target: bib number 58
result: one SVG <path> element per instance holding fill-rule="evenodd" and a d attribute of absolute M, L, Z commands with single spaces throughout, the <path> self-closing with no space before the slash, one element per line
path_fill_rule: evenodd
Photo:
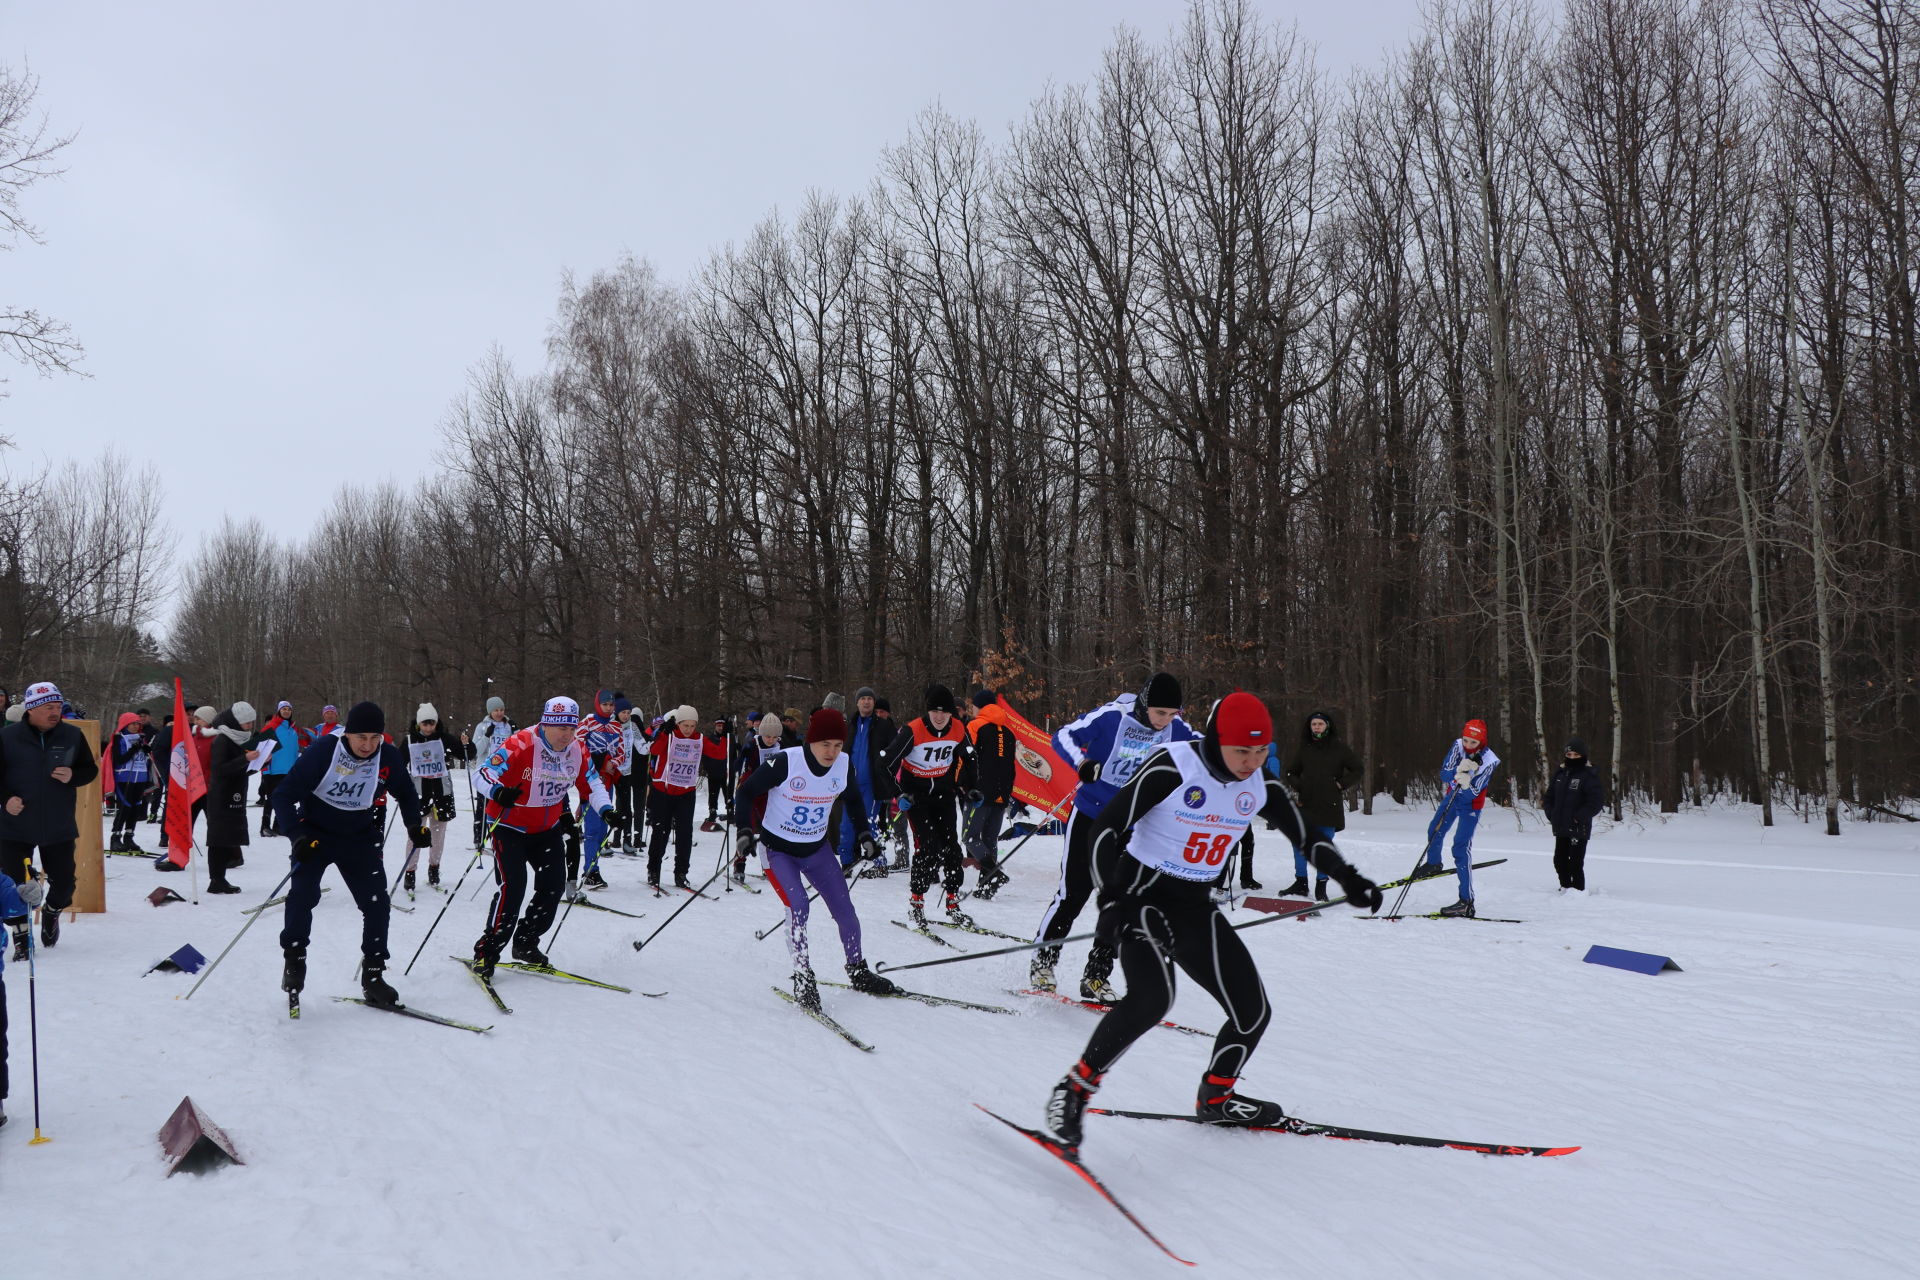
<path fill-rule="evenodd" d="M 1190 863 L 1217 866 L 1223 862 L 1235 838 L 1229 834 L 1210 835 L 1204 832 L 1193 832 L 1189 837 L 1182 851 L 1184 859 Z"/>

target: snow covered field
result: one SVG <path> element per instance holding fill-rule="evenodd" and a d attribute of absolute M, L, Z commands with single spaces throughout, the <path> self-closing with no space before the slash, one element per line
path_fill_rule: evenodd
<path fill-rule="evenodd" d="M 14 1086 L 0 1140 L 0 1275 L 200 1280 L 326 1277 L 1140 1277 L 1180 1272 L 1057 1162 L 971 1108 L 976 1100 L 1029 1125 L 1094 1024 L 1093 1013 L 1017 996 L 1025 955 L 896 974 L 909 988 L 1016 1007 L 1013 1018 L 826 990 L 827 1008 L 878 1050 L 862 1055 L 771 994 L 789 973 L 782 935 L 752 938 L 781 914 L 771 892 L 696 903 L 642 955 L 629 946 L 680 904 L 647 895 L 642 862 L 612 859 L 606 904 L 648 914 L 642 922 L 577 909 L 551 952 L 561 967 L 672 995 L 653 1000 L 503 973 L 497 985 L 515 1013 L 498 1016 L 451 955 L 469 951 L 487 901 L 477 870 L 410 976 L 399 976 L 442 899 L 423 891 L 416 914 L 393 917 L 394 982 L 408 1004 L 496 1027 L 483 1037 L 330 1001 L 354 993 L 359 917 L 338 881 L 319 907 L 303 1019 L 285 1018 L 274 908 L 188 1004 L 188 977 L 141 972 L 184 942 L 214 956 L 286 869 L 283 840 L 252 847 L 238 896 L 152 909 L 141 898 L 164 877 L 139 860 L 108 858 L 110 913 L 75 920 L 38 969 L 45 1147 L 31 1137 L 26 965 L 7 964 Z M 1278 1011 L 1244 1086 L 1312 1120 L 1461 1139 L 1583 1146 L 1563 1159 L 1508 1158 L 1090 1117 L 1084 1157 L 1153 1229 L 1210 1275 L 1317 1277 L 1894 1277 L 1920 1272 L 1920 825 L 1850 825 L 1837 841 L 1796 823 L 1764 831 L 1748 809 L 1647 816 L 1595 834 L 1586 899 L 1558 897 L 1540 821 L 1489 808 L 1475 853 L 1512 860 L 1479 876 L 1480 911 L 1527 922 L 1363 921 L 1348 909 L 1247 931 Z M 1190 1107 L 1208 1042 L 1159 1030 L 1115 1067 L 1098 1105 L 1179 1111 Z M 185 1093 L 231 1134 L 248 1165 L 164 1180 L 155 1131 Z M 1407 872 L 1428 815 L 1384 800 L 1341 839 L 1348 857 L 1381 881 Z M 1010 863 L 1013 885 L 975 913 L 990 928 L 1030 932 L 1053 888 L 1058 839 L 1039 838 Z M 890 964 L 937 957 L 939 948 L 886 922 L 904 916 L 904 881 L 857 885 L 869 957 Z M 1671 954 L 1686 971 L 1651 977 L 1580 963 L 1592 943 Z M 1263 831 L 1257 871 L 1270 893 L 1292 878 L 1286 846 Z M 820 976 L 837 979 L 837 942 L 822 912 L 812 948 Z M 1211 1027 L 1218 1009 L 1189 983 L 1172 1017 Z M 1452 879 L 1415 886 L 1407 909 L 1431 911 L 1453 898 Z M 696 882 L 711 871 L 717 834 L 696 846 Z"/>

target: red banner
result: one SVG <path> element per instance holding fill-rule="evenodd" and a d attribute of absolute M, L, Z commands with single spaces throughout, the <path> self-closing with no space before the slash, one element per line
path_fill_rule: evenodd
<path fill-rule="evenodd" d="M 187 714 L 181 682 L 176 678 L 173 736 L 168 761 L 165 827 L 168 841 L 168 859 L 177 867 L 184 868 L 188 865 L 192 843 L 193 805 L 207 793 L 206 779 L 192 741 L 193 722 Z"/>
<path fill-rule="evenodd" d="M 1016 738 L 1014 794 L 1017 799 L 1048 817 L 1064 819 L 1070 810 L 1070 800 L 1078 785 L 1077 773 L 1054 751 L 1049 735 L 1015 711 L 1001 698 L 978 713 L 976 723 L 983 721 L 998 722 L 1008 729 Z"/>

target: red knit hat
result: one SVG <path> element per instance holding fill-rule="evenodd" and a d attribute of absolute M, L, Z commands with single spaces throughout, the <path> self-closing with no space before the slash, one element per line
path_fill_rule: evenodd
<path fill-rule="evenodd" d="M 805 738 L 807 744 L 828 740 L 845 741 L 847 734 L 845 715 L 833 708 L 823 707 L 813 712 L 809 720 Z"/>
<path fill-rule="evenodd" d="M 1483 720 L 1473 719 L 1465 723 L 1460 736 L 1464 739 L 1471 739 L 1483 743 L 1488 740 L 1487 726 Z"/>
<path fill-rule="evenodd" d="M 1211 728 L 1221 746 L 1264 747 L 1273 742 L 1273 727 L 1270 714 L 1262 701 L 1246 691 L 1235 691 L 1222 700 L 1215 711 Z"/>

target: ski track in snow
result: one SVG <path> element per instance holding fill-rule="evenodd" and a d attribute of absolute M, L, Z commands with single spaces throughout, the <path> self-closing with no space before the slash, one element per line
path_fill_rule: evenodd
<path fill-rule="evenodd" d="M 134 859 L 107 859 L 109 914 L 74 919 L 38 968 L 45 1145 L 33 1148 L 26 965 L 8 964 L 13 1088 L 0 1141 L 0 1199 L 10 1228 L 0 1274 L 155 1280 L 367 1277 L 1100 1277 L 1181 1273 L 1066 1170 L 967 1105 L 976 1100 L 1028 1125 L 1096 1022 L 1091 1013 L 1004 993 L 1024 980 L 1023 954 L 900 974 L 909 988 L 1018 1007 L 1018 1019 L 826 990 L 826 1008 L 878 1052 L 861 1054 L 765 990 L 789 974 L 783 932 L 756 943 L 771 899 L 738 893 L 694 904 L 641 956 L 628 945 L 666 919 L 643 889 L 644 861 L 609 859 L 607 905 L 651 912 L 646 922 L 576 911 L 552 956 L 563 969 L 672 994 L 658 1001 L 501 972 L 502 1015 L 448 956 L 469 950 L 488 901 L 455 901 L 410 976 L 397 975 L 445 899 L 427 892 L 391 925 L 395 986 L 422 1009 L 496 1027 L 484 1038 L 329 1000 L 354 990 L 359 917 L 344 891 L 320 902 L 302 1020 L 287 1020 L 278 986 L 280 909 L 269 911 L 189 1003 L 189 977 L 141 972 L 184 942 L 215 956 L 285 868 L 285 842 L 254 837 L 238 896 L 151 909 L 141 897 L 164 877 Z M 1347 907 L 1242 933 L 1261 965 L 1276 1012 L 1244 1087 L 1313 1120 L 1467 1140 L 1583 1145 L 1562 1159 L 1507 1158 L 1089 1117 L 1085 1159 L 1146 1224 L 1208 1275 L 1316 1277 L 1895 1277 L 1915 1274 L 1920 1092 L 1920 843 L 1903 824 L 1851 824 L 1837 841 L 1797 822 L 1763 831 L 1753 810 L 1719 807 L 1597 832 L 1585 899 L 1556 896 L 1538 816 L 1488 808 L 1474 852 L 1515 859 L 1477 877 L 1481 911 L 1528 922 L 1358 921 Z M 1099 1105 L 1182 1111 L 1208 1056 L 1205 1042 L 1156 1030 L 1116 1065 Z M 185 1093 L 229 1132 L 248 1165 L 164 1180 L 155 1131 Z M 1378 880 L 1406 873 L 1430 813 L 1380 801 L 1375 816 L 1354 815 L 1340 845 Z M 1059 842 L 1042 836 L 1012 861 L 1013 884 L 973 910 L 985 926 L 1026 934 L 1053 892 Z M 856 884 L 869 959 L 900 963 L 941 953 L 885 921 L 905 907 L 906 884 L 893 878 Z M 1592 943 L 1672 954 L 1685 971 L 1651 977 L 1580 963 Z M 1262 830 L 1256 871 L 1271 892 L 1291 879 L 1291 851 Z M 821 977 L 839 977 L 834 926 L 816 909 L 811 952 Z M 1172 1017 L 1211 1027 L 1219 1010 L 1186 981 Z M 1429 912 L 1454 896 L 1452 879 L 1415 885 L 1405 909 Z M 696 838 L 695 881 L 711 872 L 718 834 Z M 1072 946 L 1060 974 L 1077 978 L 1083 948 Z"/>

